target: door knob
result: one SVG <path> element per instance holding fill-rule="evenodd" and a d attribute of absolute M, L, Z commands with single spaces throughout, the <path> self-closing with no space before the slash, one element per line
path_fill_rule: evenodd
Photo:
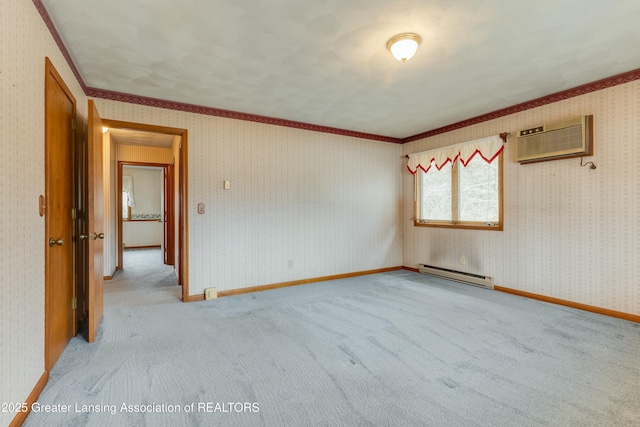
<path fill-rule="evenodd" d="M 64 238 L 57 238 L 59 239 L 50 238 L 49 241 L 49 246 L 52 247 L 55 245 L 62 246 L 64 243 Z"/>

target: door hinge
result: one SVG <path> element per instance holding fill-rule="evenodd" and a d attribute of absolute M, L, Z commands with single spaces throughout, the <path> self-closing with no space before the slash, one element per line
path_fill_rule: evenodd
<path fill-rule="evenodd" d="M 71 126 L 73 130 L 76 130 L 77 126 L 77 122 L 75 118 L 73 118 L 71 122 Z"/>
<path fill-rule="evenodd" d="M 71 213 L 71 219 L 74 220 L 77 218 L 76 208 L 72 208 Z"/>
<path fill-rule="evenodd" d="M 75 297 L 73 297 L 72 302 L 72 309 L 75 310 L 77 309 L 77 298 Z"/>

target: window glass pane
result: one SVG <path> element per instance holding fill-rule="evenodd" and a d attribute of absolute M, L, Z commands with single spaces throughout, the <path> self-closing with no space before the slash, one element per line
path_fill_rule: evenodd
<path fill-rule="evenodd" d="M 460 163 L 458 166 L 458 178 L 459 192 L 458 215 L 460 221 L 499 222 L 499 168 L 498 170 L 499 159 L 494 160 L 491 164 L 488 163 L 477 154 L 465 168 Z"/>
<path fill-rule="evenodd" d="M 421 187 L 421 219 L 432 220 L 441 220 L 452 221 L 452 193 L 451 189 L 452 181 L 452 169 L 451 165 L 447 164 L 439 171 L 434 165 L 430 168 L 428 174 L 420 171 Z"/>
<path fill-rule="evenodd" d="M 128 203 L 128 193 L 124 191 L 122 193 L 122 218 L 125 219 L 129 219 L 128 208 L 129 210 Z"/>

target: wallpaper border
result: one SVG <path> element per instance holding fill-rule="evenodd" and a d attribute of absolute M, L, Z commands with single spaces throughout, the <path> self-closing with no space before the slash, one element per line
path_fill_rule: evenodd
<path fill-rule="evenodd" d="M 559 92 L 488 113 L 445 126 L 402 139 L 402 144 L 449 132 L 505 116 L 528 110 L 597 91 L 623 84 L 640 79 L 640 69 L 630 71 Z"/>
<path fill-rule="evenodd" d="M 81 75 L 64 43 L 53 22 L 46 8 L 41 0 L 32 0 L 34 5 L 39 13 L 45 24 L 49 30 L 55 42 L 68 64 L 86 96 L 87 88 Z"/>
<path fill-rule="evenodd" d="M 404 138 L 397 138 L 289 120 L 240 112 L 159 99 L 95 88 L 87 87 L 83 79 L 44 5 L 41 0 L 31 0 L 35 6 L 73 72 L 86 95 L 91 97 L 180 111 L 220 117 L 319 132 L 371 140 L 402 144 L 449 132 L 512 114 L 619 85 L 640 79 L 640 69 L 637 69 L 589 83 L 512 106 Z"/>
<path fill-rule="evenodd" d="M 215 108 L 159 99 L 95 88 L 87 87 L 85 91 L 87 96 L 103 99 L 147 106 L 226 118 L 293 128 L 365 139 L 394 143 L 402 143 L 401 139 L 385 136 L 372 134 L 325 126 L 270 117 Z"/>

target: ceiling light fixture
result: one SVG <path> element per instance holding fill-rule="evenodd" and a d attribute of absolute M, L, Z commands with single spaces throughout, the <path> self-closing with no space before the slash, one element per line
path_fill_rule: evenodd
<path fill-rule="evenodd" d="M 391 38 L 387 43 L 387 47 L 395 58 L 399 61 L 405 62 L 414 56 L 421 41 L 421 37 L 414 33 L 402 33 Z"/>

